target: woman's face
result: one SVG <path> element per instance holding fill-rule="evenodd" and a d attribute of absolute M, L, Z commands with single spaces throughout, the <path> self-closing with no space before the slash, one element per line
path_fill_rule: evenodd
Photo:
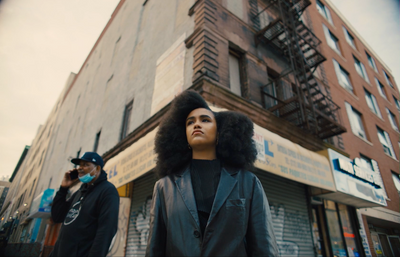
<path fill-rule="evenodd" d="M 188 116 L 186 120 L 186 132 L 187 140 L 190 146 L 194 150 L 204 150 L 212 146 L 215 150 L 216 143 L 217 133 L 217 126 L 214 114 L 210 110 L 203 108 L 199 108 L 192 111 Z"/>

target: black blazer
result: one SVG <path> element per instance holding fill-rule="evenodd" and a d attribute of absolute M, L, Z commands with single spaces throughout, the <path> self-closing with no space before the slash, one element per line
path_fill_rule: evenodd
<path fill-rule="evenodd" d="M 155 183 L 150 216 L 150 228 L 146 256 L 272 256 L 278 256 L 278 248 L 274 234 L 268 201 L 260 181 L 252 172 L 239 170 L 233 171 L 222 168 L 220 180 L 216 195 L 204 235 L 201 235 L 200 225 L 191 180 L 189 167 L 181 173 L 164 177 Z"/>

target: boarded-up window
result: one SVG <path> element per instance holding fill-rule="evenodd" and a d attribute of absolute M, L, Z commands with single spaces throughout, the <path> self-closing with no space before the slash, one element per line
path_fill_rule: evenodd
<path fill-rule="evenodd" d="M 243 0 L 228 0 L 227 3 L 227 9 L 238 17 L 243 20 Z"/>
<path fill-rule="evenodd" d="M 240 67 L 240 61 L 238 57 L 237 56 L 230 53 L 229 56 L 229 70 L 230 84 L 230 88 L 232 92 L 240 96 L 241 96 L 241 86 Z"/>

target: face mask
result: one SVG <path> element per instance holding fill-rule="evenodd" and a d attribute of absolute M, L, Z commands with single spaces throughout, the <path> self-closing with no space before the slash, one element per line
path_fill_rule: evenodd
<path fill-rule="evenodd" d="M 88 173 L 81 177 L 79 177 L 79 180 L 83 183 L 88 183 L 92 181 L 95 176 L 96 175 L 90 176 L 90 174 L 96 167 L 93 169 L 92 170 L 92 171 Z"/>

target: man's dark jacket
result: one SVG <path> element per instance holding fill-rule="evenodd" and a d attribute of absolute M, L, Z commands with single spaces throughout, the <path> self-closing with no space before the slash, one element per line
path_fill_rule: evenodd
<path fill-rule="evenodd" d="M 188 167 L 183 173 L 164 177 L 157 182 L 154 188 L 152 204 L 150 215 L 150 228 L 146 256 L 269 256 L 267 257 L 278 256 L 278 249 L 274 234 L 269 205 L 262 186 L 259 180 L 253 173 L 246 171 L 231 171 L 222 167 L 220 181 L 207 225 L 203 236 L 201 233 L 195 199 L 192 187 L 190 171 Z"/>
<path fill-rule="evenodd" d="M 94 256 L 98 257 L 107 255 L 112 240 L 117 231 L 118 225 L 119 199 L 118 193 L 114 185 L 107 181 L 107 174 L 102 170 L 100 175 L 91 187 L 86 184 L 82 184 L 81 188 L 70 197 L 69 200 L 65 200 L 69 189 L 60 187 L 53 201 L 51 212 L 53 221 L 57 223 L 63 222 L 62 227 L 53 251 L 50 256 Z"/>

